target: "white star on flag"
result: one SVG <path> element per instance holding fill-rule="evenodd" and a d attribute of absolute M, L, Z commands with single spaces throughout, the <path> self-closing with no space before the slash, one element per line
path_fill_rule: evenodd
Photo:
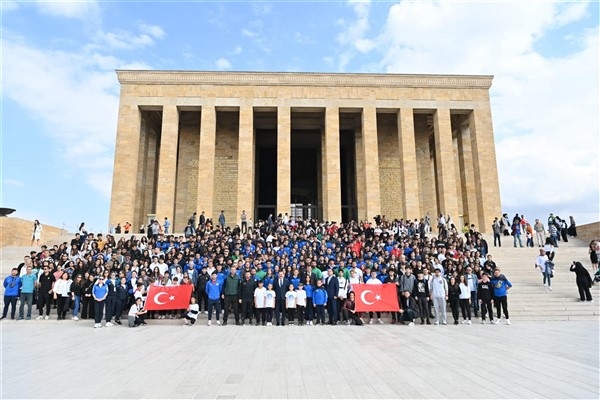
<path fill-rule="evenodd" d="M 171 295 L 169 299 L 171 301 L 175 300 L 175 296 Z"/>
<path fill-rule="evenodd" d="M 379 301 L 381 300 L 381 295 L 376 295 L 375 298 L 378 302 Z"/>

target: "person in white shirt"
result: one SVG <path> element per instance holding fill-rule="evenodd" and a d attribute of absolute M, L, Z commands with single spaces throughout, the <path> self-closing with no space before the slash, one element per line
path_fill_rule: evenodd
<path fill-rule="evenodd" d="M 263 327 L 267 324 L 266 319 L 266 310 L 265 306 L 266 300 L 266 294 L 267 290 L 264 286 L 264 281 L 258 281 L 258 287 L 254 291 L 254 304 L 255 316 L 257 325 L 262 323 Z"/>
<path fill-rule="evenodd" d="M 289 325 L 294 325 L 294 318 L 296 311 L 296 301 L 297 295 L 294 289 L 294 285 L 290 283 L 288 292 L 285 295 L 287 315 Z"/>
<path fill-rule="evenodd" d="M 381 285 L 382 283 L 377 277 L 377 272 L 372 270 L 370 278 L 366 281 L 366 284 L 373 285 Z M 383 324 L 383 322 L 381 319 L 381 312 L 377 311 L 376 313 L 377 319 L 379 324 Z M 373 324 L 373 320 L 374 314 L 371 310 L 369 313 L 369 324 Z"/>
<path fill-rule="evenodd" d="M 551 285 L 551 279 L 553 271 L 552 267 L 553 263 L 546 254 L 545 250 L 542 247 L 539 251 L 539 255 L 536 257 L 535 264 L 535 269 L 539 269 L 543 276 L 543 286 L 547 286 L 550 291 L 552 290 Z"/>
<path fill-rule="evenodd" d="M 136 327 L 144 323 L 140 318 L 141 315 L 146 314 L 147 311 L 142 309 L 142 301 L 141 297 L 137 297 L 134 304 L 130 308 L 128 315 L 128 327 Z"/>
<path fill-rule="evenodd" d="M 471 312 L 470 308 L 471 292 L 468 281 L 466 279 L 465 275 L 459 275 L 459 280 L 460 296 L 459 294 L 460 301 L 460 305 L 463 318 L 463 324 L 467 324 L 471 325 Z"/>
<path fill-rule="evenodd" d="M 69 278 L 69 274 L 67 272 L 63 272 L 60 279 L 56 281 L 52 289 L 54 293 L 54 299 L 57 300 L 57 308 L 58 320 L 64 320 L 69 309 L 69 303 L 72 280 Z"/>
<path fill-rule="evenodd" d="M 272 321 L 274 312 L 275 304 L 276 293 L 273 289 L 273 284 L 269 282 L 267 290 L 265 293 L 265 305 L 267 321 L 267 326 L 272 326 Z"/>
<path fill-rule="evenodd" d="M 300 326 L 304 325 L 305 310 L 307 302 L 307 297 L 306 292 L 304 289 L 304 285 L 301 281 L 298 286 L 298 290 L 296 292 L 296 305 L 298 320 Z"/>
<path fill-rule="evenodd" d="M 190 305 L 188 307 L 188 312 L 186 316 L 185 317 L 185 325 L 189 325 L 189 326 L 193 325 L 196 321 L 198 317 L 199 311 L 199 306 L 196 302 L 196 300 L 194 296 L 192 296 Z"/>

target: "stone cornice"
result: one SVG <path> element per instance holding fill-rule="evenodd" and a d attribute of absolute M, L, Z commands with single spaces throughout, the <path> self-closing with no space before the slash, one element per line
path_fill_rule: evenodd
<path fill-rule="evenodd" d="M 493 75 L 439 75 L 393 74 L 333 73 L 294 73 L 272 72 L 217 72 L 195 71 L 166 71 L 144 70 L 116 70 L 120 84 L 159 85 L 216 85 L 239 86 L 297 86 L 330 87 L 336 86 L 351 87 L 387 87 L 408 88 L 412 87 L 423 88 L 474 88 L 489 89 L 492 83 Z"/>

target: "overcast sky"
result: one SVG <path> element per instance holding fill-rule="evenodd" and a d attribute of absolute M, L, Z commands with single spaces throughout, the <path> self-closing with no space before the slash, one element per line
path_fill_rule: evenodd
<path fill-rule="evenodd" d="M 524 214 L 530 219 L 547 217 L 549 211 L 564 217 L 572 214 L 579 224 L 599 220 L 599 74 L 598 55 L 599 11 L 597 2 L 426 2 L 264 2 L 256 3 L 210 2 L 149 3 L 127 2 L 13 2 L 2 0 L 2 182 L 1 205 L 19 210 L 13 215 L 75 230 L 79 222 L 86 221 L 89 230 L 107 231 L 119 88 L 114 69 L 134 69 L 426 73 L 495 75 L 491 96 L 503 212 Z"/>

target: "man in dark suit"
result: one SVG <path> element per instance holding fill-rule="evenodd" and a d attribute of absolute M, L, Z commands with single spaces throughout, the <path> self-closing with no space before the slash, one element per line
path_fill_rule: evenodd
<path fill-rule="evenodd" d="M 275 309 L 276 325 L 278 326 L 282 325 L 283 326 L 285 325 L 286 311 L 285 299 L 285 295 L 288 289 L 290 283 L 288 279 L 284 277 L 284 272 L 279 270 L 278 276 L 273 283 L 273 289 L 276 295 L 275 302 Z"/>
<path fill-rule="evenodd" d="M 327 306 L 329 322 L 330 325 L 336 325 L 339 319 L 338 312 L 338 304 L 339 282 L 337 278 L 334 274 L 334 270 L 330 268 L 326 271 L 328 275 L 326 279 L 326 289 L 328 297 L 328 304 Z"/>

